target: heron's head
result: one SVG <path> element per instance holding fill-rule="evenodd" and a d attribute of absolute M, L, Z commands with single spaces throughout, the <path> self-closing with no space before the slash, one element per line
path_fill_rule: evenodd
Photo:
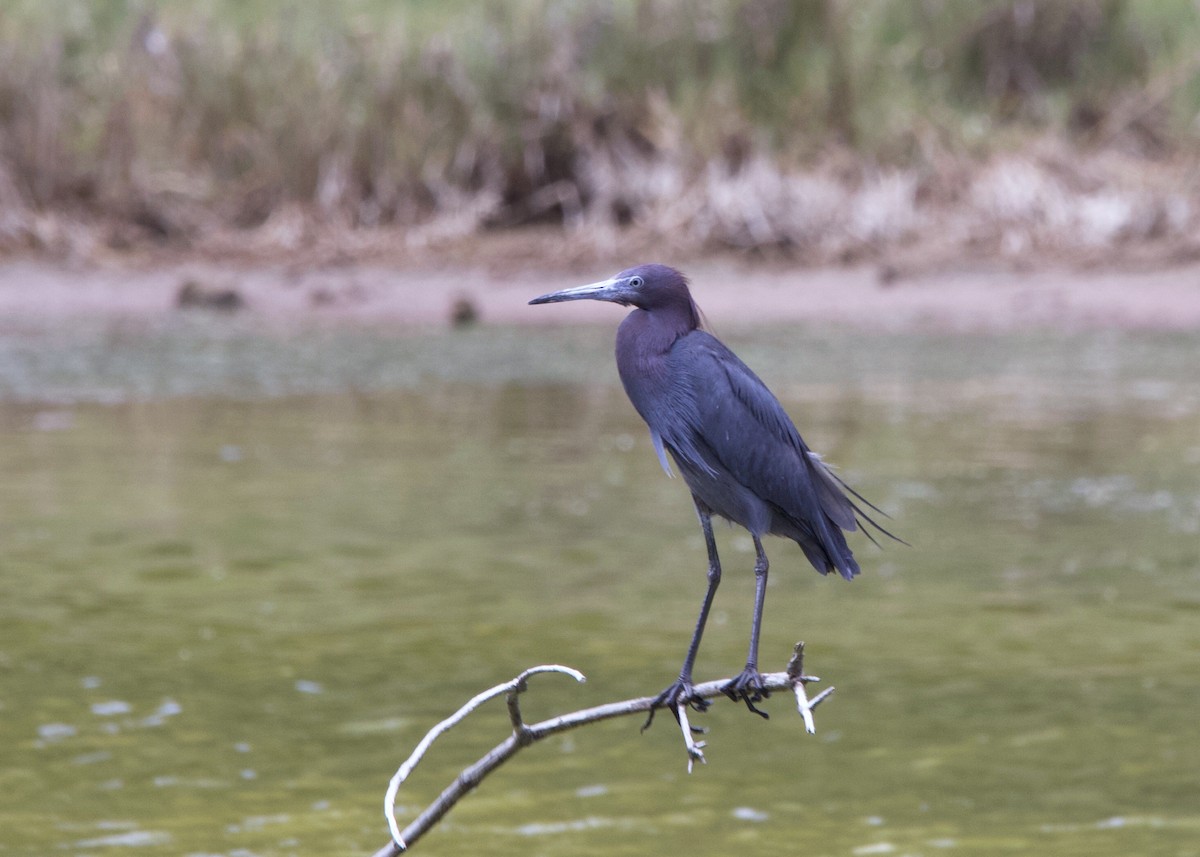
<path fill-rule="evenodd" d="M 624 270 L 609 279 L 592 284 L 566 289 L 540 296 L 530 301 L 531 305 L 586 299 L 606 301 L 651 311 L 676 307 L 684 307 L 695 310 L 686 279 L 680 271 L 662 264 L 645 264 Z"/>

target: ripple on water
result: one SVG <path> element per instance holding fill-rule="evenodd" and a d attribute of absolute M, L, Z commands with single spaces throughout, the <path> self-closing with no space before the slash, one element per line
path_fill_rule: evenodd
<path fill-rule="evenodd" d="M 118 847 L 142 847 L 164 845 L 171 841 L 171 836 L 165 832 L 157 831 L 133 830 L 125 832 L 76 841 L 75 846 L 79 848 Z"/>

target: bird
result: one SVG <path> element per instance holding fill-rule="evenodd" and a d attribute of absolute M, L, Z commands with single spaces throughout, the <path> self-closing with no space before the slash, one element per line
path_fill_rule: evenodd
<path fill-rule="evenodd" d="M 756 706 L 768 695 L 758 665 L 758 649 L 769 564 L 762 540 L 768 533 L 795 541 L 813 567 L 823 575 L 835 572 L 849 581 L 861 571 L 844 533 L 860 530 L 878 546 L 867 525 L 892 539 L 901 540 L 875 522 L 864 508 L 885 514 L 842 481 L 802 439 L 789 415 L 762 380 L 708 329 L 682 272 L 662 264 L 643 264 L 599 282 L 549 293 L 530 300 L 531 306 L 578 300 L 606 301 L 633 308 L 618 327 L 615 350 L 618 373 L 630 402 L 649 428 L 652 444 L 662 468 L 672 477 L 668 453 L 691 492 L 708 554 L 707 589 L 678 678 L 652 700 L 648 727 L 657 708 L 669 708 L 678 719 L 682 705 L 703 712 L 710 704 L 696 695 L 692 676 L 700 643 L 722 572 L 712 525 L 714 515 L 749 530 L 755 550 L 755 596 L 745 669 L 721 688 L 724 694 L 765 718 L 768 714 Z"/>

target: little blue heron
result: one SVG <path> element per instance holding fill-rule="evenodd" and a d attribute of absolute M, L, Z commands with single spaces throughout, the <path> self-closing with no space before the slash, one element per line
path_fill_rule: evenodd
<path fill-rule="evenodd" d="M 708 553 L 708 586 L 678 679 L 657 695 L 651 710 L 668 705 L 674 713 L 683 704 L 703 711 L 709 704 L 694 694 L 692 671 L 704 628 L 722 574 L 711 522 L 715 514 L 749 530 L 756 553 L 756 589 L 748 655 L 744 670 L 724 687 L 725 694 L 765 717 L 754 704 L 767 695 L 757 666 L 760 629 L 769 564 L 761 540 L 767 533 L 795 540 L 811 563 L 822 575 L 834 571 L 850 581 L 860 570 L 843 534 L 868 523 L 892 538 L 855 501 L 880 511 L 834 475 L 806 445 L 782 406 L 761 380 L 726 346 L 701 327 L 701 316 L 682 273 L 659 263 L 626 269 L 606 281 L 546 294 L 529 302 L 535 304 L 591 299 L 635 307 L 619 326 L 616 339 L 617 368 L 628 398 L 649 427 L 652 442 L 663 469 L 672 475 L 666 452 L 670 453 L 692 494 Z"/>

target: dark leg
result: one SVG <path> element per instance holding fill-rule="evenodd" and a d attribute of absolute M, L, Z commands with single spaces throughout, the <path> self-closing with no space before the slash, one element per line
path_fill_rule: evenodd
<path fill-rule="evenodd" d="M 721 579 L 722 573 L 711 522 L 711 515 L 697 507 L 705 539 L 709 563 L 707 576 L 708 586 L 689 647 L 680 674 L 680 679 L 690 684 L 695 660 L 713 600 Z"/>
<path fill-rule="evenodd" d="M 696 625 L 678 679 L 655 698 L 643 730 L 651 724 L 656 708 L 666 706 L 674 712 L 677 705 L 686 704 L 699 711 L 704 711 L 711 704 L 706 700 L 694 698 L 692 678 L 693 667 L 710 610 L 722 574 L 709 512 L 696 500 L 696 507 L 705 539 L 709 562 L 707 579 L 708 585 Z"/>
<path fill-rule="evenodd" d="M 759 536 L 753 535 L 756 552 L 755 577 L 756 586 L 754 610 L 752 621 L 749 650 L 745 668 L 741 674 L 723 688 L 724 693 L 732 699 L 744 701 L 751 711 L 765 718 L 768 717 L 767 713 L 755 707 L 754 703 L 760 701 L 768 695 L 757 667 L 760 631 L 769 564 Z"/>
<path fill-rule="evenodd" d="M 754 545 L 756 550 L 755 579 L 755 600 L 750 641 L 746 666 L 755 670 L 757 666 L 760 632 L 769 567 L 769 563 L 761 542 L 758 536 L 753 536 Z"/>

